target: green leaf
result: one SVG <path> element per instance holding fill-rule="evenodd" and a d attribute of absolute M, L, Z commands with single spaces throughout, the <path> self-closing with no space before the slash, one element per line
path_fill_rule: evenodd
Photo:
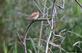
<path fill-rule="evenodd" d="M 5 43 L 5 40 L 3 44 L 3 49 L 4 53 L 7 53 L 8 51 L 7 47 Z"/>

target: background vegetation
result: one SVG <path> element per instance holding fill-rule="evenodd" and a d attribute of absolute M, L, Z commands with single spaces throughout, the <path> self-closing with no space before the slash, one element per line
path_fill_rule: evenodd
<path fill-rule="evenodd" d="M 66 52 L 71 53 L 82 53 L 82 9 L 77 3 L 75 0 L 55 0 L 55 3 L 54 1 L 53 3 L 54 0 L 0 0 L 0 53 L 68 53 Z M 42 21 L 38 21 L 31 25 L 28 31 L 28 32 L 24 33 L 26 30 L 26 26 L 27 28 L 30 23 L 31 22 L 26 19 L 35 11 L 40 11 L 38 12 L 42 13 L 42 17 L 41 15 L 40 18 L 44 18 L 48 19 L 48 18 L 52 20 Z M 25 33 L 27 37 L 24 40 L 25 35 Z M 82 0 L 79 0 L 80 3 L 82 3 Z M 24 49 L 27 48 L 26 50 Z M 25 40 L 25 42 L 23 41 Z"/>

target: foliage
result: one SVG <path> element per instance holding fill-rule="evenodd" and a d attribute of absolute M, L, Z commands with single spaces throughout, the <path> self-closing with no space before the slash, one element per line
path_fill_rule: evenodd
<path fill-rule="evenodd" d="M 49 25 L 50 24 L 46 21 L 38 21 L 31 25 L 29 31 L 28 29 L 28 33 L 23 33 L 26 31 L 26 27 L 30 24 L 30 20 L 29 22 L 27 19 L 33 11 L 40 11 L 40 13 L 43 13 L 41 17 L 39 18 L 51 18 L 52 20 L 52 14 L 53 0 L 49 1 L 51 0 L 1 0 L 0 3 L 0 12 L 1 10 L 0 15 L 0 47 L 4 49 L 0 49 L 0 53 L 24 53 L 25 51 L 23 43 L 23 39 L 25 34 L 27 34 L 27 40 L 26 42 L 27 46 L 26 44 L 27 52 L 30 53 L 46 53 L 47 49 L 46 50 L 47 46 L 47 43 L 49 44 L 48 48 L 48 52 L 53 53 L 64 53 L 68 52 L 81 53 L 82 51 L 82 29 L 81 31 L 82 27 L 82 8 L 80 8 L 78 4 L 73 0 L 65 0 L 64 3 L 64 7 L 62 1 L 64 0 L 56 0 L 56 1 L 55 5 L 59 5 L 55 7 L 57 12 L 56 16 L 54 16 L 55 19 L 53 27 L 53 30 L 51 28 Z M 51 36 L 52 35 L 50 39 L 49 43 L 48 42 L 48 38 L 50 35 L 50 34 L 52 31 L 54 31 L 55 35 L 52 32 Z M 62 9 L 58 7 L 59 6 L 63 7 L 62 8 Z M 80 0 L 80 3 L 82 3 L 82 0 Z M 50 23 L 53 21 L 49 21 Z"/>

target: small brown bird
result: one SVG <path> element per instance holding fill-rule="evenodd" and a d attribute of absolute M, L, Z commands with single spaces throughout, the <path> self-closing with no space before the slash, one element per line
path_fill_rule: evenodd
<path fill-rule="evenodd" d="M 31 21 L 26 30 L 28 30 L 33 23 L 34 23 L 37 18 L 38 20 L 38 18 L 40 15 L 39 11 L 35 11 L 37 12 L 33 12 L 29 18 Z"/>
<path fill-rule="evenodd" d="M 36 20 L 39 16 L 40 15 L 39 11 L 35 11 L 37 12 L 33 12 L 29 18 L 30 19 Z"/>

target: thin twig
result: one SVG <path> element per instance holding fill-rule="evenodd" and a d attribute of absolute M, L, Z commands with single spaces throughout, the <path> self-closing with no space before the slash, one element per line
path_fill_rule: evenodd
<path fill-rule="evenodd" d="M 55 5 L 61 9 L 64 9 L 65 0 L 62 0 L 62 6 L 57 5 Z"/>
<path fill-rule="evenodd" d="M 60 45 L 54 43 L 50 41 L 49 40 L 49 44 L 55 47 L 58 47 L 58 49 Z M 38 38 L 27 38 L 27 40 L 29 40 L 33 39 L 34 40 L 38 40 Z M 47 43 L 47 41 L 43 39 L 40 40 L 44 42 Z"/>
<path fill-rule="evenodd" d="M 75 0 L 78 5 L 82 8 L 82 5 L 76 0 Z"/>
<path fill-rule="evenodd" d="M 30 27 L 34 22 L 33 20 L 29 25 L 29 26 L 27 26 L 24 33 L 25 35 L 24 36 L 23 43 L 25 51 L 25 53 L 27 53 L 27 49 L 26 44 L 27 43 L 26 40 L 28 32 L 28 31 L 30 28 Z"/>
<path fill-rule="evenodd" d="M 41 25 L 40 34 L 39 39 L 38 46 L 40 46 L 41 42 L 42 33 L 43 25 L 43 21 L 41 21 Z M 39 49 L 38 52 L 39 53 Z M 38 48 L 39 48 L 40 47 L 38 47 Z"/>
<path fill-rule="evenodd" d="M 24 48 L 25 53 L 27 53 L 27 49 L 26 45 L 27 41 L 26 43 L 26 36 L 27 38 L 26 34 L 23 41 L 25 42 L 23 42 Z"/>
<path fill-rule="evenodd" d="M 55 0 L 53 2 L 52 11 L 51 16 L 52 14 L 51 25 L 51 29 L 50 34 L 47 41 L 46 47 L 46 51 L 44 52 L 48 53 L 49 43 L 51 36 L 53 32 L 52 29 L 53 31 L 54 21 L 54 16 L 55 18 L 57 11 L 56 13 L 55 1 Z"/>
<path fill-rule="evenodd" d="M 48 53 L 48 49 L 49 43 L 52 33 L 52 31 L 51 31 L 47 41 L 46 47 L 46 51 L 44 52 Z"/>
<path fill-rule="evenodd" d="M 51 20 L 51 18 L 39 18 L 34 21 L 44 21 Z M 28 21 L 33 21 L 34 19 L 27 18 Z"/>
<path fill-rule="evenodd" d="M 49 41 L 48 45 L 49 43 L 50 45 L 61 49 L 62 51 L 67 52 L 65 49 L 61 48 L 61 46 L 50 41 Z M 26 39 L 31 41 L 31 39 L 35 40 L 35 41 L 39 39 L 37 38 L 28 38 Z M 47 41 L 43 39 L 40 40 L 44 42 L 47 43 Z"/>

